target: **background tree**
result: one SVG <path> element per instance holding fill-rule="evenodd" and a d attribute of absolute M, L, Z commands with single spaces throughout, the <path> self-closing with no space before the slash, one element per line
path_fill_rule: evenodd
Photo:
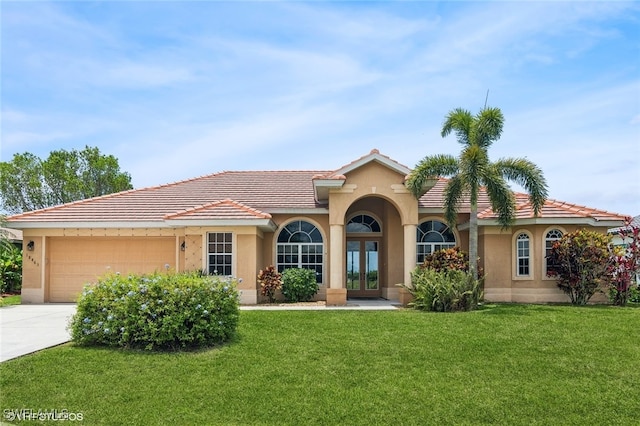
<path fill-rule="evenodd" d="M 80 151 L 74 149 L 70 151 L 62 150 L 52 151 L 46 160 L 42 160 L 31 153 L 15 154 L 11 162 L 0 162 L 0 190 L 2 209 L 10 213 L 17 213 L 34 210 L 69 202 L 132 189 L 131 177 L 128 173 L 120 171 L 118 161 L 113 155 L 102 155 L 97 147 L 86 147 Z"/>
<path fill-rule="evenodd" d="M 485 107 L 475 116 L 460 107 L 447 113 L 440 136 L 445 137 L 452 132 L 456 133 L 457 141 L 464 146 L 458 158 L 448 155 L 427 156 L 416 165 L 407 182 L 407 186 L 417 199 L 424 194 L 427 182 L 433 178 L 442 177 L 449 178 L 444 194 L 445 218 L 451 228 L 456 226 L 458 209 L 464 197 L 468 197 L 470 202 L 469 243 L 470 274 L 477 277 L 478 241 L 477 216 L 479 191 L 484 187 L 489 197 L 493 209 L 498 215 L 498 221 L 505 228 L 513 223 L 515 211 L 515 196 L 508 185 L 507 180 L 517 183 L 527 191 L 536 216 L 538 215 L 546 199 L 547 187 L 542 171 L 534 164 L 525 158 L 504 158 L 492 163 L 488 156 L 488 148 L 501 136 L 504 120 L 501 110 L 497 108 Z"/>

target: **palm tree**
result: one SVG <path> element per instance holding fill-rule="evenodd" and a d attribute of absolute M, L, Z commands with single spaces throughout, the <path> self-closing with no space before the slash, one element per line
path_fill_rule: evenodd
<path fill-rule="evenodd" d="M 492 163 L 488 156 L 488 149 L 494 141 L 498 140 L 502 132 L 504 120 L 503 114 L 499 108 L 484 107 L 475 117 L 469 111 L 459 108 L 450 111 L 446 117 L 442 127 L 441 136 L 446 137 L 453 131 L 463 148 L 458 158 L 448 155 L 439 155 L 427 156 L 419 162 L 407 180 L 407 187 L 417 199 L 424 194 L 429 182 L 438 177 L 449 178 L 444 193 L 445 219 L 451 228 L 456 225 L 458 209 L 464 197 L 468 197 L 470 202 L 469 243 L 470 273 L 477 278 L 478 240 L 477 217 L 479 192 L 483 187 L 489 198 L 493 211 L 497 213 L 499 223 L 506 229 L 514 222 L 515 208 L 515 197 L 506 181 L 512 181 L 523 187 L 527 192 L 534 211 L 534 215 L 538 215 L 546 199 L 547 193 L 547 185 L 541 169 L 525 158 L 504 158 Z"/>

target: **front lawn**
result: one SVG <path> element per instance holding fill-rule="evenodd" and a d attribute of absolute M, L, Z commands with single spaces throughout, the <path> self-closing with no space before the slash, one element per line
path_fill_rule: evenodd
<path fill-rule="evenodd" d="M 86 425 L 110 425 L 207 425 L 393 424 L 543 424 L 640 424 L 638 392 L 640 385 L 640 308 L 505 305 L 491 305 L 471 313 L 439 314 L 408 311 L 242 311 L 236 340 L 222 348 L 188 353 L 147 353 L 66 345 L 0 364 L 1 410 L 27 408 L 82 413 Z"/>
<path fill-rule="evenodd" d="M 17 295 L 13 294 L 15 295 L 4 295 L 0 296 L 0 307 L 13 305 L 17 305 L 21 304 L 21 295 L 17 294 Z"/>

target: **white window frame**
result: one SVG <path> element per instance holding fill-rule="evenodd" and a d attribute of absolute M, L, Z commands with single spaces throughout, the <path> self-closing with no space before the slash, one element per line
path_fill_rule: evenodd
<path fill-rule="evenodd" d="M 209 273 L 216 273 L 211 271 L 210 256 L 216 256 L 220 255 L 225 256 L 231 256 L 230 263 L 230 274 L 220 273 L 219 271 L 215 275 L 226 276 L 235 276 L 235 254 L 236 250 L 235 245 L 236 238 L 233 232 L 223 230 L 221 231 L 210 231 L 205 233 L 205 248 L 204 246 L 205 257 L 204 261 L 205 265 L 205 270 Z M 231 239 L 230 243 L 231 253 L 224 251 L 221 253 L 210 251 L 211 244 L 223 244 L 225 251 L 228 242 L 224 241 L 221 243 L 214 242 L 210 244 L 210 234 L 229 234 Z M 223 266 L 227 266 L 226 262 L 223 262 Z"/>
<path fill-rule="evenodd" d="M 418 266 L 424 262 L 419 261 L 420 251 L 420 247 L 428 247 L 431 251 L 428 253 L 425 252 L 422 256 L 424 257 L 438 250 L 442 249 L 455 248 L 458 244 L 458 237 L 454 229 L 450 228 L 448 224 L 440 218 L 424 218 L 416 227 L 416 257 L 415 261 Z M 420 230 L 420 226 L 427 222 L 438 222 L 445 225 L 449 229 L 453 235 L 454 239 L 454 243 L 448 242 L 424 242 L 418 241 L 418 237 Z M 441 235 L 442 233 L 434 231 Z M 440 246 L 439 249 L 435 247 Z"/>
<path fill-rule="evenodd" d="M 550 232 L 557 231 L 561 233 L 561 237 L 567 233 L 563 228 L 556 226 L 545 229 L 543 234 L 544 244 L 542 247 L 542 260 L 543 258 L 542 279 L 545 280 L 556 280 L 556 277 L 549 277 L 547 274 L 547 243 L 551 241 L 556 241 L 559 239 L 548 239 L 548 235 Z"/>
<path fill-rule="evenodd" d="M 535 275 L 534 242 L 533 236 L 531 232 L 527 230 L 519 230 L 514 233 L 512 243 L 513 269 L 513 280 L 533 280 Z M 528 256 L 522 258 L 519 253 L 519 243 L 521 234 L 527 237 L 528 245 Z M 528 258 L 528 274 L 520 274 L 519 259 Z"/>
<path fill-rule="evenodd" d="M 278 263 L 279 249 L 280 246 L 287 247 L 297 247 L 298 251 L 297 255 L 299 259 L 296 267 L 301 268 L 305 267 L 305 263 L 302 262 L 303 250 L 303 246 L 320 246 L 319 252 L 314 253 L 314 255 L 321 255 L 322 259 L 321 263 L 307 263 L 306 265 L 320 266 L 321 274 L 321 278 L 318 282 L 319 285 L 323 285 L 326 278 L 326 268 L 325 266 L 327 258 L 326 253 L 326 237 L 321 226 L 316 222 L 305 217 L 299 217 L 295 218 L 292 218 L 282 225 L 281 226 L 274 236 L 274 265 L 278 271 L 282 272 L 280 267 L 283 263 Z M 278 242 L 280 234 L 289 225 L 294 222 L 299 222 L 299 221 L 308 223 L 314 226 L 319 232 L 322 239 L 321 243 L 316 242 L 304 243 L 282 243 Z M 284 263 L 287 266 L 292 267 L 290 263 Z"/>

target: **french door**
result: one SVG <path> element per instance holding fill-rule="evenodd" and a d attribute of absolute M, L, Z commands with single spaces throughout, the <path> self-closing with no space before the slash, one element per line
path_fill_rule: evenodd
<path fill-rule="evenodd" d="M 347 297 L 380 297 L 381 293 L 380 284 L 380 264 L 379 260 L 380 248 L 380 239 L 374 238 L 347 238 L 346 263 L 346 281 Z"/>

